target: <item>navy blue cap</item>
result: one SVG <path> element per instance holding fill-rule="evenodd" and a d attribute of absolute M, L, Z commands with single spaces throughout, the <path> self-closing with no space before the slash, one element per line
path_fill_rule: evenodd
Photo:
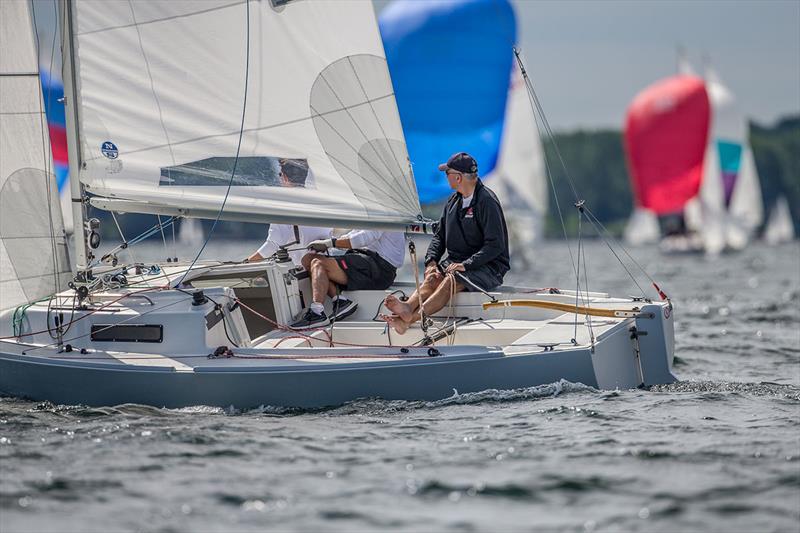
<path fill-rule="evenodd" d="M 447 162 L 438 166 L 439 171 L 445 171 L 449 169 L 468 174 L 477 173 L 478 166 L 476 161 L 472 156 L 465 152 L 459 152 L 452 155 Z"/>

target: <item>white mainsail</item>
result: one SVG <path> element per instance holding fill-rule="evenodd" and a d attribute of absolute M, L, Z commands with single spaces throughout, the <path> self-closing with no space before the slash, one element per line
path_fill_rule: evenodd
<path fill-rule="evenodd" d="M 484 179 L 496 194 L 503 205 L 509 225 L 509 230 L 512 235 L 512 245 L 523 246 L 529 245 L 541 238 L 543 231 L 543 222 L 547 207 L 547 188 L 543 149 L 526 88 L 519 70 L 515 65 L 512 71 L 507 100 L 503 130 L 497 164 L 492 172 Z"/>
<path fill-rule="evenodd" d="M 126 200 L 118 208 L 131 211 L 188 213 L 215 217 L 231 182 L 225 210 L 227 217 L 281 221 L 335 221 L 351 226 L 399 225 L 417 222 L 421 213 L 382 44 L 371 3 L 358 0 L 264 0 L 150 1 L 77 0 L 74 18 L 82 182 L 93 195 Z M 285 161 L 304 171 L 288 184 L 282 175 Z"/>
<path fill-rule="evenodd" d="M 6 309 L 38 300 L 59 290 L 72 276 L 55 179 L 39 78 L 36 46 L 28 1 L 1 1 L 0 6 L 0 309 Z"/>

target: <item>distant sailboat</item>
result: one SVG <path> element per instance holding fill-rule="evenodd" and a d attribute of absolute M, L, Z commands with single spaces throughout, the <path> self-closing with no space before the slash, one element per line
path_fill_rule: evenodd
<path fill-rule="evenodd" d="M 680 59 L 678 75 L 654 84 L 638 95 L 630 106 L 626 123 L 626 146 L 637 206 L 625 232 L 625 238 L 631 245 L 660 240 L 666 251 L 703 251 L 710 254 L 716 254 L 726 249 L 738 250 L 746 246 L 763 218 L 759 181 L 748 139 L 748 128 L 737 108 L 732 94 L 711 68 L 707 68 L 705 81 L 696 77 L 687 61 Z M 702 82 L 707 103 L 694 106 L 669 105 L 682 99 L 680 80 Z M 691 177 L 676 171 L 679 161 L 690 161 L 692 170 Z M 698 188 L 696 180 L 699 162 L 702 170 Z M 701 145 L 705 149 L 700 160 L 696 156 Z M 670 198 L 659 200 L 654 197 L 669 194 Z M 677 130 L 671 128 L 682 121 L 682 126 Z M 697 143 L 703 135 L 706 140 L 702 145 Z M 684 137 L 675 143 L 674 135 Z M 657 219 L 660 232 L 654 232 Z M 693 135 L 685 135 L 692 128 Z"/>
<path fill-rule="evenodd" d="M 703 175 L 703 161 L 708 138 L 711 111 L 704 81 L 696 76 L 679 74 L 653 84 L 635 97 L 627 112 L 624 140 L 636 206 L 632 222 L 626 232 L 629 242 L 640 243 L 660 237 L 689 239 L 693 237 L 686 226 L 683 215 L 686 204 L 699 193 Z M 687 242 L 687 250 L 691 243 Z"/>
<path fill-rule="evenodd" d="M 712 123 L 704 170 L 703 183 L 700 194 L 699 210 L 693 205 L 687 206 L 687 216 L 689 224 L 694 226 L 703 236 L 705 252 L 715 254 L 727 249 L 739 250 L 745 247 L 763 221 L 763 210 L 760 183 L 748 137 L 749 127 L 736 106 L 734 95 L 722 82 L 714 70 L 708 65 L 705 71 L 706 85 L 712 108 Z"/>
<path fill-rule="evenodd" d="M 764 240 L 770 245 L 774 245 L 793 241 L 795 238 L 795 230 L 791 215 L 787 198 L 784 196 L 780 196 L 775 203 L 770 213 L 763 235 Z"/>

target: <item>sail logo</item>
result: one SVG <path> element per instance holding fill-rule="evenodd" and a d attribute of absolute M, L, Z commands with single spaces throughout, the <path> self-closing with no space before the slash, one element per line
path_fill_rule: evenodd
<path fill-rule="evenodd" d="M 101 152 L 106 158 L 111 159 L 117 159 L 119 154 L 118 149 L 115 144 L 109 141 L 107 141 L 102 143 L 101 148 Z"/>

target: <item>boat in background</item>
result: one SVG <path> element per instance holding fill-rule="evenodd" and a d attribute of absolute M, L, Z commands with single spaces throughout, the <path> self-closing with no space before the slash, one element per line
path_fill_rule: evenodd
<path fill-rule="evenodd" d="M 769 245 L 775 245 L 793 241 L 796 237 L 794 224 L 792 218 L 787 198 L 781 195 L 774 204 L 767 221 L 763 234 L 763 238 Z"/>
<path fill-rule="evenodd" d="M 111 3 L 98 0 L 64 0 L 61 7 L 68 140 L 76 263 L 74 276 L 44 269 L 36 282 L 40 292 L 19 291 L 20 301 L 2 301 L 0 316 L 0 393 L 67 404 L 106 405 L 136 403 L 168 407 L 199 405 L 246 408 L 258 406 L 319 407 L 367 397 L 428 401 L 466 392 L 529 387 L 565 379 L 604 389 L 640 387 L 673 382 L 674 320 L 672 303 L 641 297 L 615 298 L 581 285 L 585 271 L 576 270 L 576 291 L 503 286 L 491 292 L 459 293 L 448 307 L 398 337 L 374 318 L 388 292 L 410 295 L 416 284 L 397 282 L 386 290 L 347 291 L 358 307 L 354 315 L 321 328 L 299 331 L 287 327 L 311 299 L 309 274 L 280 256 L 254 263 L 201 260 L 202 247 L 194 261 L 126 264 L 95 257 L 97 227 L 87 223 L 86 204 L 108 210 L 179 217 L 355 227 L 406 232 L 412 258 L 414 236 L 431 228 L 421 211 L 373 7 L 362 0 L 299 0 Z M 35 62 L 2 76 L 1 108 L 23 100 L 19 122 L 2 122 L 20 135 L 3 136 L 3 217 L 17 215 L 42 237 L 15 247 L 16 234 L 0 234 L 3 253 L 41 264 L 64 249 L 59 217 L 47 217 L 58 205 L 34 184 L 55 186 L 53 177 L 38 169 L 47 150 Z M 14 57 L 34 54 L 26 3 L 0 1 L 0 36 L 14 40 Z M 3 255 L 3 282 L 24 286 L 33 270 L 8 270 Z M 26 143 L 5 145 L 9 137 L 29 139 Z M 275 83 L 275 73 L 288 73 L 283 83 Z"/>
<path fill-rule="evenodd" d="M 421 202 L 435 204 L 444 201 L 452 192 L 437 166 L 454 152 L 467 151 L 476 158 L 482 178 L 500 199 L 508 220 L 512 254 L 527 263 L 530 246 L 541 238 L 547 206 L 547 184 L 542 145 L 526 87 L 513 59 L 512 48 L 518 40 L 514 8 L 508 0 L 459 0 L 447 2 L 421 2 L 414 0 L 394 0 L 380 14 L 379 23 Z M 452 38 L 453 27 L 471 35 L 467 41 Z"/>
<path fill-rule="evenodd" d="M 636 96 L 628 109 L 625 123 L 624 142 L 636 207 L 626 232 L 628 242 L 641 244 L 651 239 L 662 239 L 679 243 L 688 251 L 698 248 L 701 244 L 694 233 L 685 225 L 684 207 L 699 194 L 703 175 L 704 159 L 708 143 L 711 110 L 705 84 L 701 78 L 685 74 L 678 74 L 650 86 Z"/>
<path fill-rule="evenodd" d="M 638 244 L 660 240 L 662 249 L 668 252 L 704 252 L 713 256 L 725 250 L 741 250 L 753 238 L 763 219 L 763 211 L 760 184 L 748 138 L 748 128 L 736 105 L 734 96 L 711 67 L 706 67 L 704 81 L 696 77 L 687 61 L 680 59 L 678 75 L 653 85 L 638 95 L 629 108 L 626 122 L 625 141 L 636 206 L 625 232 L 627 243 Z M 706 139 L 702 162 L 702 176 L 698 189 L 693 178 L 688 189 L 678 175 L 670 174 L 671 158 L 681 160 L 684 153 L 692 152 L 693 176 L 696 175 L 698 145 L 675 144 L 668 131 L 675 124 L 674 120 L 686 120 L 684 127 L 706 128 Z M 677 84 L 668 85 L 680 78 L 703 82 L 710 109 L 709 118 L 704 105 L 690 108 L 667 105 L 671 100 L 680 101 Z M 657 201 L 651 206 L 652 197 L 644 198 L 655 182 L 668 182 L 675 180 L 675 187 L 680 190 L 676 197 L 680 201 L 666 209 Z M 697 113 L 697 120 L 693 121 L 687 115 L 680 119 L 678 115 Z M 659 234 L 654 233 L 654 220 L 658 220 Z M 691 135 L 692 142 L 697 143 L 697 135 Z M 654 130 L 664 128 L 663 136 Z"/>

